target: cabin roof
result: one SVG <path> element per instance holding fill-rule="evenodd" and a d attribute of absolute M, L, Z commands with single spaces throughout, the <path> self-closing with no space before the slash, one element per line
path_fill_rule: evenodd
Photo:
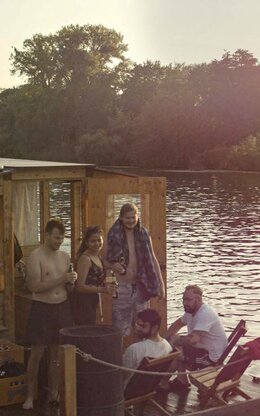
<path fill-rule="evenodd" d="M 61 162 L 47 161 L 33 160 L 21 159 L 1 158 L 0 156 L 0 167 L 2 166 L 5 168 L 29 168 L 33 167 L 35 168 L 40 167 L 38 168 L 45 167 L 70 167 L 68 166 L 77 167 L 75 166 L 82 167 L 87 167 L 94 168 L 97 166 L 94 164 L 87 164 L 73 163 Z"/>
<path fill-rule="evenodd" d="M 23 159 L 1 158 L 0 156 L 0 176 L 4 174 L 10 173 L 15 170 L 23 169 L 38 168 L 40 169 L 45 168 L 61 168 L 65 167 L 80 168 L 87 168 L 102 172 L 117 174 L 125 176 L 131 176 L 136 177 L 137 175 L 132 172 L 127 171 L 127 167 L 123 169 L 122 167 L 115 166 L 107 167 L 109 166 L 102 167 L 95 164 L 71 163 L 65 162 L 45 161 L 35 160 Z"/>

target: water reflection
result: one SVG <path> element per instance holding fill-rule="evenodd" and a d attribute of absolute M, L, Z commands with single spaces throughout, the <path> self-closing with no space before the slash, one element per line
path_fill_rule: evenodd
<path fill-rule="evenodd" d="M 204 287 L 206 301 L 214 306 L 223 317 L 225 327 L 230 329 L 242 317 L 246 319 L 248 328 L 248 338 L 254 338 L 260 335 L 260 304 L 259 300 L 260 276 L 260 196 L 259 188 L 260 180 L 260 174 L 240 173 L 204 173 L 177 172 L 167 175 L 168 182 L 167 201 L 168 306 L 168 313 L 170 322 L 182 313 L 181 296 L 184 287 L 189 283 L 196 283 Z"/>

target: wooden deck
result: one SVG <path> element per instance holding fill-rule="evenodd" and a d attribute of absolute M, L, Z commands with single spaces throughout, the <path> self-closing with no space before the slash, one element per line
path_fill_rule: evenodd
<path fill-rule="evenodd" d="M 200 411 L 198 396 L 196 387 L 192 386 L 192 388 L 186 393 L 179 394 L 175 393 L 170 393 L 166 399 L 165 405 L 163 407 L 167 409 L 172 415 L 176 415 L 194 414 Z M 241 381 L 241 388 L 253 399 L 260 399 L 260 384 L 252 383 L 252 377 L 245 374 Z M 245 402 L 245 400 L 240 397 L 236 396 L 229 400 L 230 404 L 241 403 L 241 401 Z M 147 409 L 145 416 L 159 416 L 158 412 Z M 217 404 L 210 402 L 207 409 L 213 408 Z M 220 415 L 225 416 L 224 409 L 226 408 L 222 408 L 223 410 Z M 260 416 L 260 403 L 258 403 L 259 414 Z M 234 416 L 239 416 L 238 414 L 234 414 Z M 249 413 L 248 416 L 252 416 Z"/>
<path fill-rule="evenodd" d="M 250 395 L 254 399 L 259 399 L 255 404 L 255 402 L 249 403 L 240 398 L 236 397 L 230 400 L 230 404 L 240 403 L 241 407 L 237 407 L 232 410 L 233 407 L 220 407 L 209 410 L 215 405 L 211 402 L 210 405 L 205 411 L 200 411 L 196 388 L 192 386 L 191 390 L 186 394 L 171 393 L 167 396 L 160 396 L 159 400 L 163 405 L 173 416 L 191 414 L 195 416 L 245 416 L 246 414 L 249 416 L 260 416 L 260 384 L 252 383 L 252 377 L 248 375 L 244 375 L 241 384 L 242 389 Z M 21 405 L 14 405 L 0 408 L 0 412 L 1 416 L 59 416 L 59 409 L 56 407 L 49 407 L 43 398 L 37 402 L 36 402 L 34 410 L 26 411 L 21 408 Z M 159 413 L 153 409 L 147 407 L 145 411 L 145 416 L 159 416 Z M 243 403 L 245 403 L 246 407 L 250 407 L 250 409 L 245 409 Z"/>

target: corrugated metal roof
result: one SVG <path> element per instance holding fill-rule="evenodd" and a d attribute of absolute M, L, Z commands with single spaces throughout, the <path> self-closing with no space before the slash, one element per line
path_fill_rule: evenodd
<path fill-rule="evenodd" d="M 87 164 L 71 163 L 59 162 L 47 161 L 31 160 L 21 159 L 1 158 L 0 156 L 0 167 L 9 168 L 25 168 L 40 167 L 38 168 L 45 167 L 88 167 L 93 168 L 97 166 L 94 164 Z"/>

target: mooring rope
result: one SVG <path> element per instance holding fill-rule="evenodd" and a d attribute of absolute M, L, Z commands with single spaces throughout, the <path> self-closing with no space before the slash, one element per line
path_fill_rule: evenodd
<path fill-rule="evenodd" d="M 221 368 L 230 366 L 244 361 L 247 358 L 242 358 L 242 359 L 225 364 L 221 364 L 217 366 L 208 368 L 207 366 L 203 369 L 190 371 L 185 371 L 181 372 L 177 371 L 173 372 L 161 372 L 141 370 L 129 368 L 115 364 L 110 363 L 99 359 L 94 357 L 90 354 L 84 352 L 78 348 L 76 348 L 76 353 L 85 361 L 92 361 L 112 368 L 121 370 L 127 372 L 142 374 L 158 376 L 162 376 L 185 375 L 202 373 L 206 375 L 217 370 Z"/>

